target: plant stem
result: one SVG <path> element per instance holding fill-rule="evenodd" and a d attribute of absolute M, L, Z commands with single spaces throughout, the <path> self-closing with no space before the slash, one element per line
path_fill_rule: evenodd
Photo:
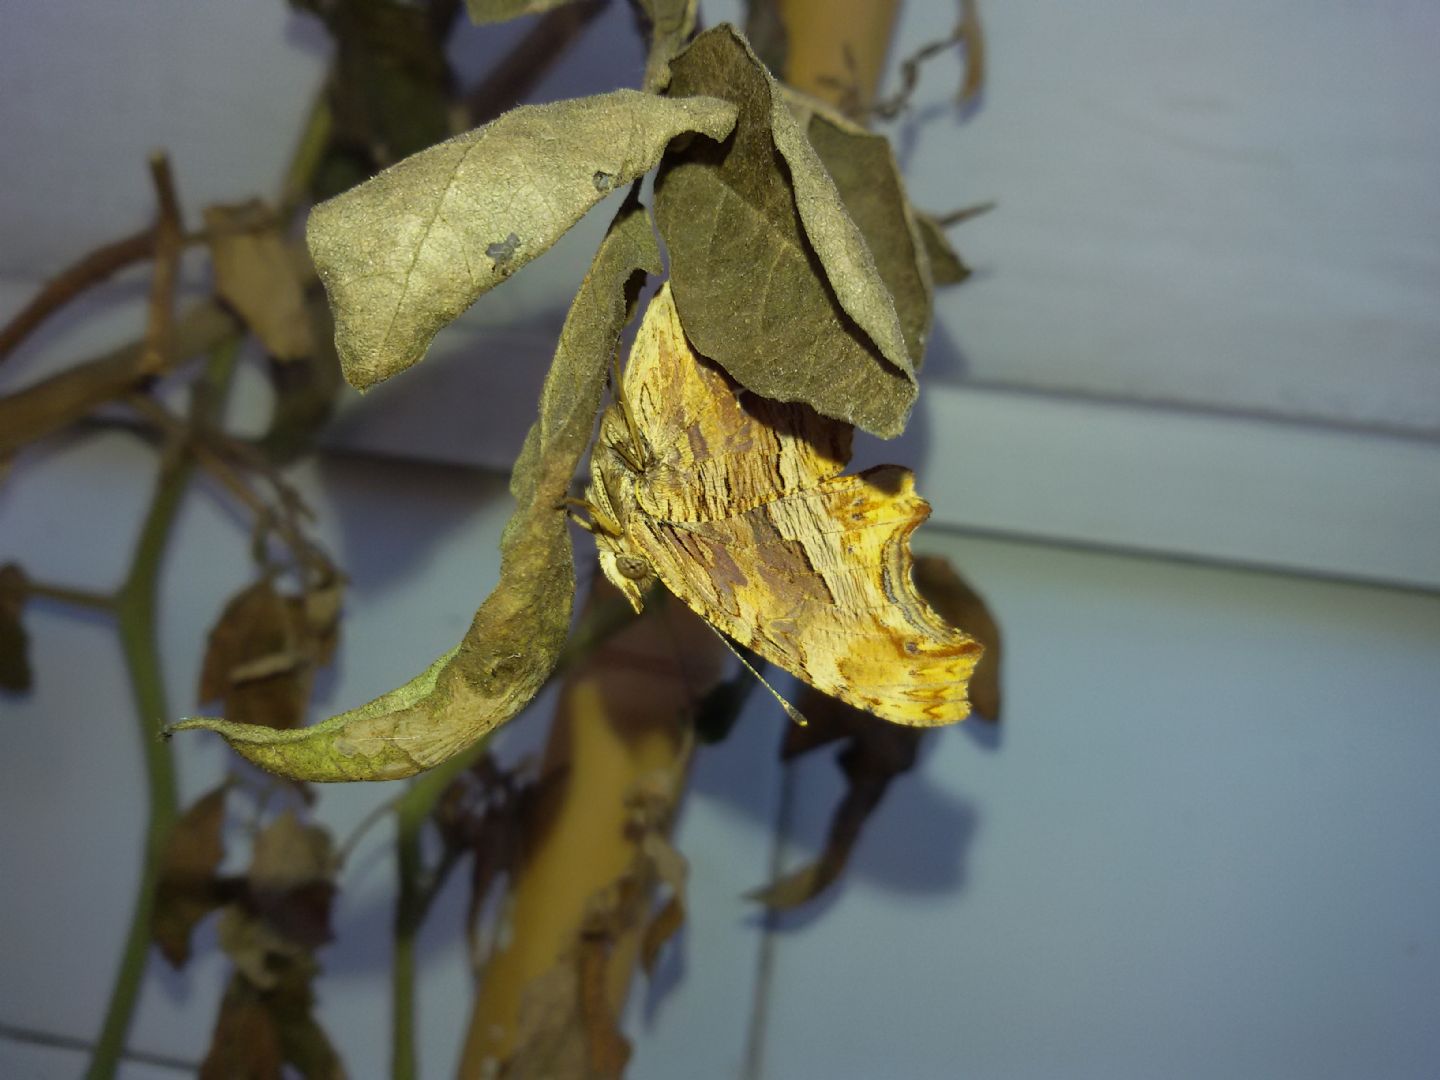
<path fill-rule="evenodd" d="M 159 871 L 171 830 L 179 814 L 175 767 L 168 746 L 159 737 L 160 727 L 169 714 L 159 651 L 156 615 L 159 572 L 167 542 L 194 468 L 193 459 L 181 444 L 172 443 L 167 449 L 127 576 L 115 595 L 114 606 L 140 728 L 149 797 L 149 811 L 139 883 L 129 929 L 103 1023 L 87 1073 L 88 1080 L 112 1077 L 119 1063 L 143 978 L 150 948 L 152 917 Z M 238 350 L 238 340 L 233 339 L 214 350 L 196 390 L 197 413 L 210 407 L 228 384 Z"/>

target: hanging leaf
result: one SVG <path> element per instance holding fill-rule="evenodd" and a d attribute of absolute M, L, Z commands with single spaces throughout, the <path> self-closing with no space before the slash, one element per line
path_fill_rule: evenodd
<path fill-rule="evenodd" d="M 198 696 L 199 702 L 223 701 L 227 716 L 236 722 L 285 729 L 299 725 L 305 716 L 316 668 L 330 662 L 335 646 L 338 622 L 339 580 L 303 597 L 284 597 L 266 579 L 251 585 L 232 598 L 211 630 L 201 674 Z"/>
<path fill-rule="evenodd" d="M 696 25 L 698 0 L 640 0 L 640 4 L 650 25 L 650 40 L 644 80 L 645 90 L 662 93 L 670 81 L 669 63 L 675 57 L 694 31 Z"/>
<path fill-rule="evenodd" d="M 539 413 L 515 466 L 510 487 L 518 504 L 502 535 L 500 581 L 476 615 L 464 640 L 411 682 L 361 707 L 308 728 L 282 732 L 227 721 L 200 718 L 181 722 L 170 730 L 204 728 L 222 733 L 239 753 L 263 767 L 297 779 L 320 781 L 392 779 L 415 774 L 455 754 L 522 709 L 550 676 L 567 636 L 575 585 L 573 556 L 563 500 L 593 430 L 609 363 L 634 306 L 636 280 L 645 272 L 659 273 L 660 259 L 649 218 L 632 191 L 606 236 L 571 307 L 542 394 Z"/>
<path fill-rule="evenodd" d="M 510 20 L 521 16 L 548 11 L 578 1 L 576 0 L 465 0 L 468 14 L 473 22 L 480 25 Z"/>
<path fill-rule="evenodd" d="M 195 926 L 227 900 L 227 893 L 217 875 L 224 856 L 223 830 L 227 785 L 223 784 L 196 801 L 182 816 L 171 831 L 161 863 L 152 920 L 152 937 L 163 956 L 178 970 L 189 960 L 191 935 Z"/>
<path fill-rule="evenodd" d="M 223 997 L 209 1049 L 197 1075 L 202 1080 L 281 1080 L 284 1061 L 278 1030 L 260 992 L 241 974 L 232 977 Z"/>
<path fill-rule="evenodd" d="M 765 398 L 806 402 L 822 413 L 887 437 L 900 433 L 916 396 L 914 371 L 895 306 L 871 254 L 827 172 L 767 71 L 732 28 L 722 25 L 700 35 L 672 63 L 671 95 L 709 95 L 733 101 L 738 110 L 734 133 L 722 144 L 695 142 L 665 159 L 656 184 L 657 218 L 670 256 L 672 286 L 685 330 L 699 352 L 720 364 L 744 386 Z"/>
<path fill-rule="evenodd" d="M 839 878 L 870 814 L 876 809 L 893 779 L 913 766 L 927 729 L 908 728 L 887 723 L 808 687 L 797 704 L 809 721 L 807 728 L 790 727 L 781 757 L 792 758 L 844 737 L 850 741 L 837 760 L 846 777 L 847 791 L 835 809 L 823 851 L 817 860 L 750 894 L 750 898 L 778 911 L 802 906 Z"/>
<path fill-rule="evenodd" d="M 222 300 L 238 314 L 272 356 L 281 361 L 295 361 L 310 355 L 315 349 L 305 298 L 305 285 L 284 240 L 279 219 L 262 201 L 252 200 L 243 204 L 207 206 L 204 214 L 215 277 L 216 290 Z"/>
<path fill-rule="evenodd" d="M 984 651 L 971 676 L 969 692 L 974 714 L 996 724 L 1001 720 L 1001 678 L 1002 638 L 998 624 L 982 597 L 955 571 L 949 560 L 939 556 L 927 555 L 915 558 L 913 576 L 918 592 L 951 624 L 962 628 L 984 645 Z"/>
<path fill-rule="evenodd" d="M 18 693 L 26 692 L 32 687 L 33 679 L 28 657 L 29 638 L 21 620 L 27 594 L 25 575 L 17 564 L 0 565 L 0 690 Z"/>
<path fill-rule="evenodd" d="M 930 326 L 933 292 L 929 261 L 889 141 L 833 114 L 816 111 L 805 126 L 811 143 L 834 182 L 848 214 L 859 229 L 875 261 L 876 268 L 893 299 L 910 360 L 916 372 L 921 367 Z"/>
<path fill-rule="evenodd" d="M 915 220 L 930 264 L 931 272 L 935 285 L 941 286 L 961 283 L 970 276 L 971 270 L 963 261 L 951 243 L 943 228 L 933 216 L 925 213 L 915 213 Z"/>
<path fill-rule="evenodd" d="M 357 388 L 364 389 L 420 361 L 434 335 L 483 294 L 545 251 L 599 200 L 653 168 L 670 140 L 688 131 L 722 139 L 733 127 L 734 106 L 711 98 L 666 99 L 628 89 L 585 98 L 517 108 L 487 125 L 408 158 L 360 186 L 313 209 L 306 236 L 318 271 L 327 289 L 336 321 L 336 343 L 345 377 Z"/>
<path fill-rule="evenodd" d="M 211 1043 L 199 1073 L 201 1080 L 280 1080 L 289 1064 L 306 1080 L 344 1080 L 345 1071 L 337 1053 L 314 1016 L 314 996 L 311 987 L 315 971 L 314 963 L 302 961 L 286 964 L 269 989 L 259 988 L 240 972 L 233 975 L 222 1000 Z"/>

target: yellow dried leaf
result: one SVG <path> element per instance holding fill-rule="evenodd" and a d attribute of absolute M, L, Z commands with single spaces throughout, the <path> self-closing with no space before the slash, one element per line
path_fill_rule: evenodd
<path fill-rule="evenodd" d="M 216 290 L 222 300 L 239 314 L 272 356 L 281 361 L 296 361 L 313 353 L 315 346 L 305 300 L 305 285 L 284 239 L 279 219 L 262 201 L 252 200 L 243 204 L 207 206 L 204 215 L 214 271 Z"/>

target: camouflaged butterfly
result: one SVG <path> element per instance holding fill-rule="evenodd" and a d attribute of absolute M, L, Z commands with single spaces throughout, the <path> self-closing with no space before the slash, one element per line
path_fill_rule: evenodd
<path fill-rule="evenodd" d="M 910 470 L 884 465 L 853 475 L 840 475 L 850 457 L 852 428 L 798 403 L 780 403 L 752 395 L 689 346 L 667 284 L 648 307 L 613 402 L 603 415 L 585 500 L 603 572 L 640 611 L 643 595 L 656 579 L 715 627 L 768 660 L 827 693 L 894 723 L 927 727 L 958 721 L 970 712 L 966 684 L 983 650 L 978 641 L 950 626 L 919 597 L 911 578 L 910 534 L 929 514 L 929 505 L 915 493 Z"/>

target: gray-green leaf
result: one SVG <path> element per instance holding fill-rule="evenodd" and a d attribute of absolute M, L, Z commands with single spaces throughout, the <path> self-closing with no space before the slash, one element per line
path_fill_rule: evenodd
<path fill-rule="evenodd" d="M 695 143 L 666 159 L 657 182 L 657 218 L 671 258 L 672 286 L 684 326 L 699 351 L 719 363 L 749 390 L 777 400 L 804 401 L 822 413 L 889 438 L 902 430 L 916 394 L 913 366 L 895 306 L 874 259 L 829 176 L 770 75 L 731 27 L 721 26 L 701 34 L 671 65 L 670 94 L 724 96 L 739 107 L 734 133 L 722 146 Z"/>
<path fill-rule="evenodd" d="M 868 132 L 840 117 L 816 111 L 805 126 L 812 144 L 838 189 L 848 214 L 858 227 L 874 259 L 878 272 L 892 296 L 913 368 L 920 370 L 931 319 L 933 294 L 930 265 L 888 138 Z"/>
<path fill-rule="evenodd" d="M 350 191 L 313 209 L 306 237 L 335 314 L 337 348 L 347 380 L 361 390 L 410 366 L 422 358 L 434 334 L 489 289 L 542 253 L 604 196 L 653 168 L 671 139 L 689 131 L 720 140 L 732 129 L 736 108 L 727 102 L 705 98 L 661 98 L 631 90 L 516 109 L 481 128 L 416 154 Z"/>
<path fill-rule="evenodd" d="M 463 641 L 411 682 L 361 707 L 310 727 L 285 731 L 204 718 L 183 721 L 172 730 L 201 728 L 220 732 L 246 759 L 282 775 L 313 781 L 394 779 L 425 770 L 466 748 L 485 733 L 512 717 L 532 699 L 554 669 L 567 635 L 575 587 L 573 559 L 563 500 L 592 433 L 609 364 L 633 307 L 636 275 L 659 272 L 661 265 L 649 217 L 632 192 L 606 236 L 570 309 L 543 392 L 539 412 L 511 478 L 517 506 L 502 536 L 500 582 L 479 609 Z"/>

